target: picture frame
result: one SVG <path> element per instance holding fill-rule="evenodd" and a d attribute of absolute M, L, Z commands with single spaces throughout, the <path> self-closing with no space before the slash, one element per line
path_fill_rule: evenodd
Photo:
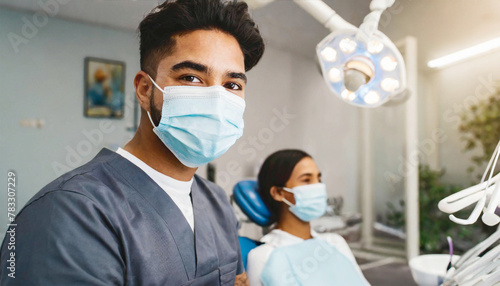
<path fill-rule="evenodd" d="M 120 119 L 124 117 L 125 95 L 125 78 L 126 66 L 125 62 L 91 57 L 84 58 L 84 116 L 90 118 L 103 118 Z"/>

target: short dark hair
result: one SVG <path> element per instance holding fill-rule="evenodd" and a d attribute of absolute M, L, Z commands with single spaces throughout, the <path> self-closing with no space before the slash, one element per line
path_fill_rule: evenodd
<path fill-rule="evenodd" d="M 271 213 L 270 224 L 278 221 L 281 203 L 273 199 L 270 193 L 270 189 L 274 186 L 279 187 L 284 187 L 286 183 L 289 179 L 294 169 L 298 162 L 307 157 L 312 158 L 309 154 L 301 150 L 293 149 L 284 149 L 276 152 L 267 157 L 260 169 L 258 176 L 258 180 L 259 192 L 261 197 Z"/>
<path fill-rule="evenodd" d="M 244 56 L 245 71 L 249 70 L 257 64 L 263 54 L 265 46 L 258 28 L 248 13 L 248 5 L 243 2 L 215 0 L 167 0 L 149 13 L 139 25 L 138 29 L 140 37 L 140 62 L 142 70 L 155 77 L 159 60 L 169 54 L 176 43 L 172 36 L 198 30 L 219 30 L 233 36 L 239 44 Z"/>

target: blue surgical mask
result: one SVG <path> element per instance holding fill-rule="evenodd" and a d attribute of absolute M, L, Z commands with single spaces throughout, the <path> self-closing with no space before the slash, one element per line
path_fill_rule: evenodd
<path fill-rule="evenodd" d="M 162 89 L 150 78 L 155 86 L 163 92 L 163 102 L 161 119 L 158 126 L 155 126 L 148 111 L 149 118 L 154 127 L 153 131 L 182 164 L 188 167 L 198 167 L 211 161 L 223 154 L 242 136 L 244 126 L 243 115 L 245 107 L 245 100 L 228 91 L 222 86 L 201 87 L 187 86 L 172 86 Z"/>
<path fill-rule="evenodd" d="M 327 205 L 327 197 L 326 188 L 325 184 L 321 183 L 316 184 L 311 184 L 298 186 L 291 189 L 284 187 L 283 189 L 294 194 L 295 201 L 295 205 L 294 205 L 283 197 L 283 202 L 290 206 L 289 210 L 300 219 L 303 221 L 308 222 L 321 216 L 325 213 Z"/>

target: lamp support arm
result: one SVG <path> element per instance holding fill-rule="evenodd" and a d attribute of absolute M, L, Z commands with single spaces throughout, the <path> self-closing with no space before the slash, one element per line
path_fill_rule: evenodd
<path fill-rule="evenodd" d="M 341 29 L 350 30 L 356 30 L 356 27 L 345 20 L 339 15 L 331 8 L 325 3 L 321 0 L 310 0 L 306 1 L 302 0 L 293 0 L 295 3 L 307 12 L 327 28 L 332 31 Z"/>
<path fill-rule="evenodd" d="M 382 13 L 388 8 L 392 6 L 395 2 L 395 0 L 373 0 L 370 4 L 370 8 L 371 12 L 364 18 L 363 22 L 359 28 L 358 35 L 357 33 L 357 38 L 366 42 L 370 39 L 375 32 L 378 31 L 378 27 Z"/>
<path fill-rule="evenodd" d="M 306 1 L 302 0 L 293 0 L 295 3 L 307 12 L 332 32 L 338 30 L 355 30 L 358 28 L 345 20 L 326 4 L 321 0 L 310 0 Z M 381 16 L 384 11 L 395 3 L 395 0 L 373 0 L 370 4 L 370 9 L 372 12 L 366 16 L 360 28 L 361 32 L 359 36 L 369 38 L 374 32 L 378 30 L 378 26 Z"/>
<path fill-rule="evenodd" d="M 345 20 L 322 0 L 293 0 L 295 3 L 307 12 L 323 25 L 331 31 L 342 30 L 356 30 L 358 28 Z M 372 12 L 366 16 L 362 25 L 359 29 L 364 28 L 363 34 L 366 34 L 366 37 L 370 37 L 377 29 L 381 14 L 395 3 L 395 0 L 372 0 L 370 4 L 370 9 Z M 265 6 L 275 0 L 248 0 L 249 5 L 254 9 Z"/>

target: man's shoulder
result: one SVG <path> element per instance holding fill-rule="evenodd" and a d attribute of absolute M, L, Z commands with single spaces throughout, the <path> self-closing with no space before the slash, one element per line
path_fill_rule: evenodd
<path fill-rule="evenodd" d="M 118 156 L 112 151 L 105 149 L 103 149 L 97 156 L 87 163 L 79 167 L 60 176 L 45 186 L 30 199 L 26 205 L 27 206 L 50 193 L 50 196 L 62 194 L 77 194 L 92 199 L 98 200 L 98 193 L 101 197 L 109 192 L 103 192 L 103 189 L 108 189 L 110 184 L 106 182 L 106 177 L 109 182 L 112 172 L 107 164 Z"/>

